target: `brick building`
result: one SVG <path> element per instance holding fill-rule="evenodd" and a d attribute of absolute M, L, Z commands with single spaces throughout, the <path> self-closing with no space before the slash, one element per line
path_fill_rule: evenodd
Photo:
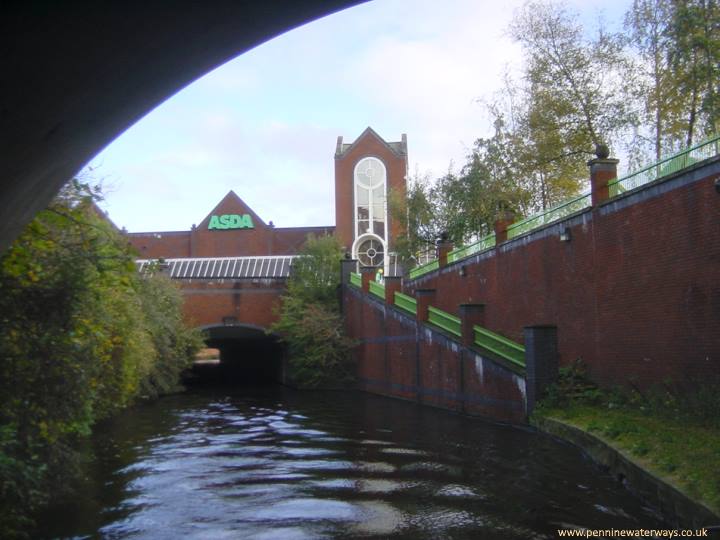
<path fill-rule="evenodd" d="M 387 266 L 393 243 L 401 231 L 398 223 L 394 223 L 388 212 L 387 198 L 391 190 L 404 196 L 406 187 L 407 163 L 407 142 L 404 133 L 400 142 L 386 142 L 372 128 L 367 128 L 352 144 L 344 144 L 342 136 L 338 138 L 335 156 L 335 226 L 281 228 L 265 222 L 234 192 L 230 191 L 198 225 L 187 231 L 163 231 L 128 233 L 129 240 L 143 258 L 185 258 L 295 255 L 309 234 L 318 236 L 336 234 L 344 248 L 366 266 Z"/>

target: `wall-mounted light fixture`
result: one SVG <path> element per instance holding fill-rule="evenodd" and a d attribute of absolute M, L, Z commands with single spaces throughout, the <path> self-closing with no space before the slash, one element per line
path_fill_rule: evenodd
<path fill-rule="evenodd" d="M 459 274 L 461 277 L 465 277 L 467 274 L 467 270 L 465 265 L 461 265 L 459 269 Z"/>
<path fill-rule="evenodd" d="M 716 192 L 720 194 L 720 177 L 719 177 L 715 179 L 714 184 Z"/>
<path fill-rule="evenodd" d="M 561 232 L 559 236 L 560 241 L 565 242 L 570 242 L 572 237 L 571 233 L 571 229 L 569 227 L 565 227 Z"/>

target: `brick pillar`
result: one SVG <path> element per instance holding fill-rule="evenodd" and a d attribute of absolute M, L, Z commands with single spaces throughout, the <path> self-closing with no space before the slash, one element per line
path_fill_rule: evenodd
<path fill-rule="evenodd" d="M 617 178 L 617 169 L 618 159 L 609 158 L 609 151 L 606 145 L 597 145 L 596 150 L 596 154 L 598 157 L 588 162 L 590 170 L 591 194 L 592 205 L 595 206 L 604 201 L 609 199 L 609 193 L 608 182 Z"/>
<path fill-rule="evenodd" d="M 494 230 L 496 238 L 496 245 L 506 241 L 507 239 L 507 228 L 514 222 L 515 218 L 514 213 L 507 211 L 499 214 L 497 218 L 494 223 Z"/>
<path fill-rule="evenodd" d="M 345 286 L 350 285 L 350 275 L 352 272 L 356 272 L 357 268 L 358 261 L 354 259 L 341 259 L 341 284 Z"/>
<path fill-rule="evenodd" d="M 369 293 L 369 282 L 374 281 L 377 272 L 377 268 L 363 266 L 360 268 L 360 272 L 362 280 L 362 289 L 365 293 Z"/>
<path fill-rule="evenodd" d="M 419 322 L 427 322 L 428 318 L 428 307 L 434 302 L 436 290 L 434 289 L 417 289 L 415 292 L 415 296 L 417 303 L 417 310 L 416 317 Z"/>
<path fill-rule="evenodd" d="M 473 327 L 476 325 L 480 326 L 484 326 L 484 312 L 485 304 L 479 304 L 469 303 L 467 304 L 460 304 L 459 309 L 459 313 L 461 321 L 462 341 L 465 346 L 472 346 L 474 343 L 474 331 Z"/>
<path fill-rule="evenodd" d="M 454 245 L 451 241 L 443 240 L 438 243 L 437 248 L 439 267 L 442 268 L 447 266 L 448 260 L 448 253 L 453 250 Z"/>
<path fill-rule="evenodd" d="M 390 305 L 394 305 L 394 293 L 401 291 L 402 285 L 402 276 L 387 276 L 384 278 L 385 294 L 385 302 Z"/>
<path fill-rule="evenodd" d="M 546 387 L 558 379 L 558 360 L 557 327 L 549 325 L 524 326 L 524 341 L 526 352 L 525 356 L 526 366 L 526 386 L 527 414 L 531 414 L 537 402 L 541 397 Z"/>

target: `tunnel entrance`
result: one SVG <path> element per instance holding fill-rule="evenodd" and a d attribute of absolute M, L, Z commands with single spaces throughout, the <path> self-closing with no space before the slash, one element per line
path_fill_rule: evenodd
<path fill-rule="evenodd" d="M 196 361 L 184 378 L 185 384 L 213 384 L 258 385 L 274 384 L 282 382 L 282 369 L 284 348 L 276 335 L 267 333 L 263 328 L 251 325 L 234 324 L 202 327 L 207 347 L 219 351 L 215 358 L 206 358 Z"/>

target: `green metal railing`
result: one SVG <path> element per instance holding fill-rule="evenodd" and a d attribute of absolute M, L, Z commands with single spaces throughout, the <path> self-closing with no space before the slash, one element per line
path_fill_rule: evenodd
<path fill-rule="evenodd" d="M 662 159 L 652 164 L 609 183 L 609 194 L 611 198 L 620 194 L 681 170 L 696 163 L 720 154 L 720 134 L 717 134 L 687 149 Z M 591 194 L 583 194 L 542 212 L 533 215 L 510 225 L 506 231 L 509 240 L 542 226 L 562 219 L 591 205 Z M 495 235 L 491 234 L 467 246 L 460 247 L 448 253 L 448 262 L 452 263 L 484 250 L 492 248 L 495 244 Z M 435 260 L 410 270 L 409 277 L 414 279 L 439 268 L 439 260 Z"/>
<path fill-rule="evenodd" d="M 385 286 L 375 281 L 369 281 L 369 291 L 370 293 L 383 299 L 385 298 Z"/>
<path fill-rule="evenodd" d="M 410 271 L 409 275 L 412 280 L 420 276 L 430 272 L 439 268 L 439 261 L 436 259 L 425 264 L 414 268 Z"/>
<path fill-rule="evenodd" d="M 448 263 L 454 262 L 494 247 L 496 242 L 494 233 L 492 233 L 468 245 L 457 248 L 448 253 Z"/>
<path fill-rule="evenodd" d="M 417 313 L 417 304 L 416 300 L 412 297 L 408 295 L 404 294 L 400 292 L 394 292 L 394 304 L 398 307 L 414 315 L 418 314 Z"/>
<path fill-rule="evenodd" d="M 662 159 L 648 166 L 609 183 L 610 197 L 614 197 L 624 192 L 638 187 L 668 175 L 675 173 L 696 163 L 720 154 L 720 133 L 703 141 L 689 148 Z"/>
<path fill-rule="evenodd" d="M 591 205 L 591 194 L 584 194 L 569 200 L 556 206 L 512 224 L 507 229 L 507 235 L 508 239 L 516 237 L 539 227 L 562 219 L 576 212 L 583 210 Z"/>
<path fill-rule="evenodd" d="M 479 326 L 474 326 L 474 343 L 479 346 L 490 351 L 507 360 L 521 367 L 525 367 L 525 347 L 498 334 Z"/>
<path fill-rule="evenodd" d="M 360 274 L 351 271 L 350 276 L 350 284 L 351 284 L 359 288 L 363 287 L 362 286 L 362 279 Z"/>
<path fill-rule="evenodd" d="M 438 309 L 431 306 L 428 309 L 428 322 L 454 335 L 459 337 L 462 335 L 460 318 Z"/>

